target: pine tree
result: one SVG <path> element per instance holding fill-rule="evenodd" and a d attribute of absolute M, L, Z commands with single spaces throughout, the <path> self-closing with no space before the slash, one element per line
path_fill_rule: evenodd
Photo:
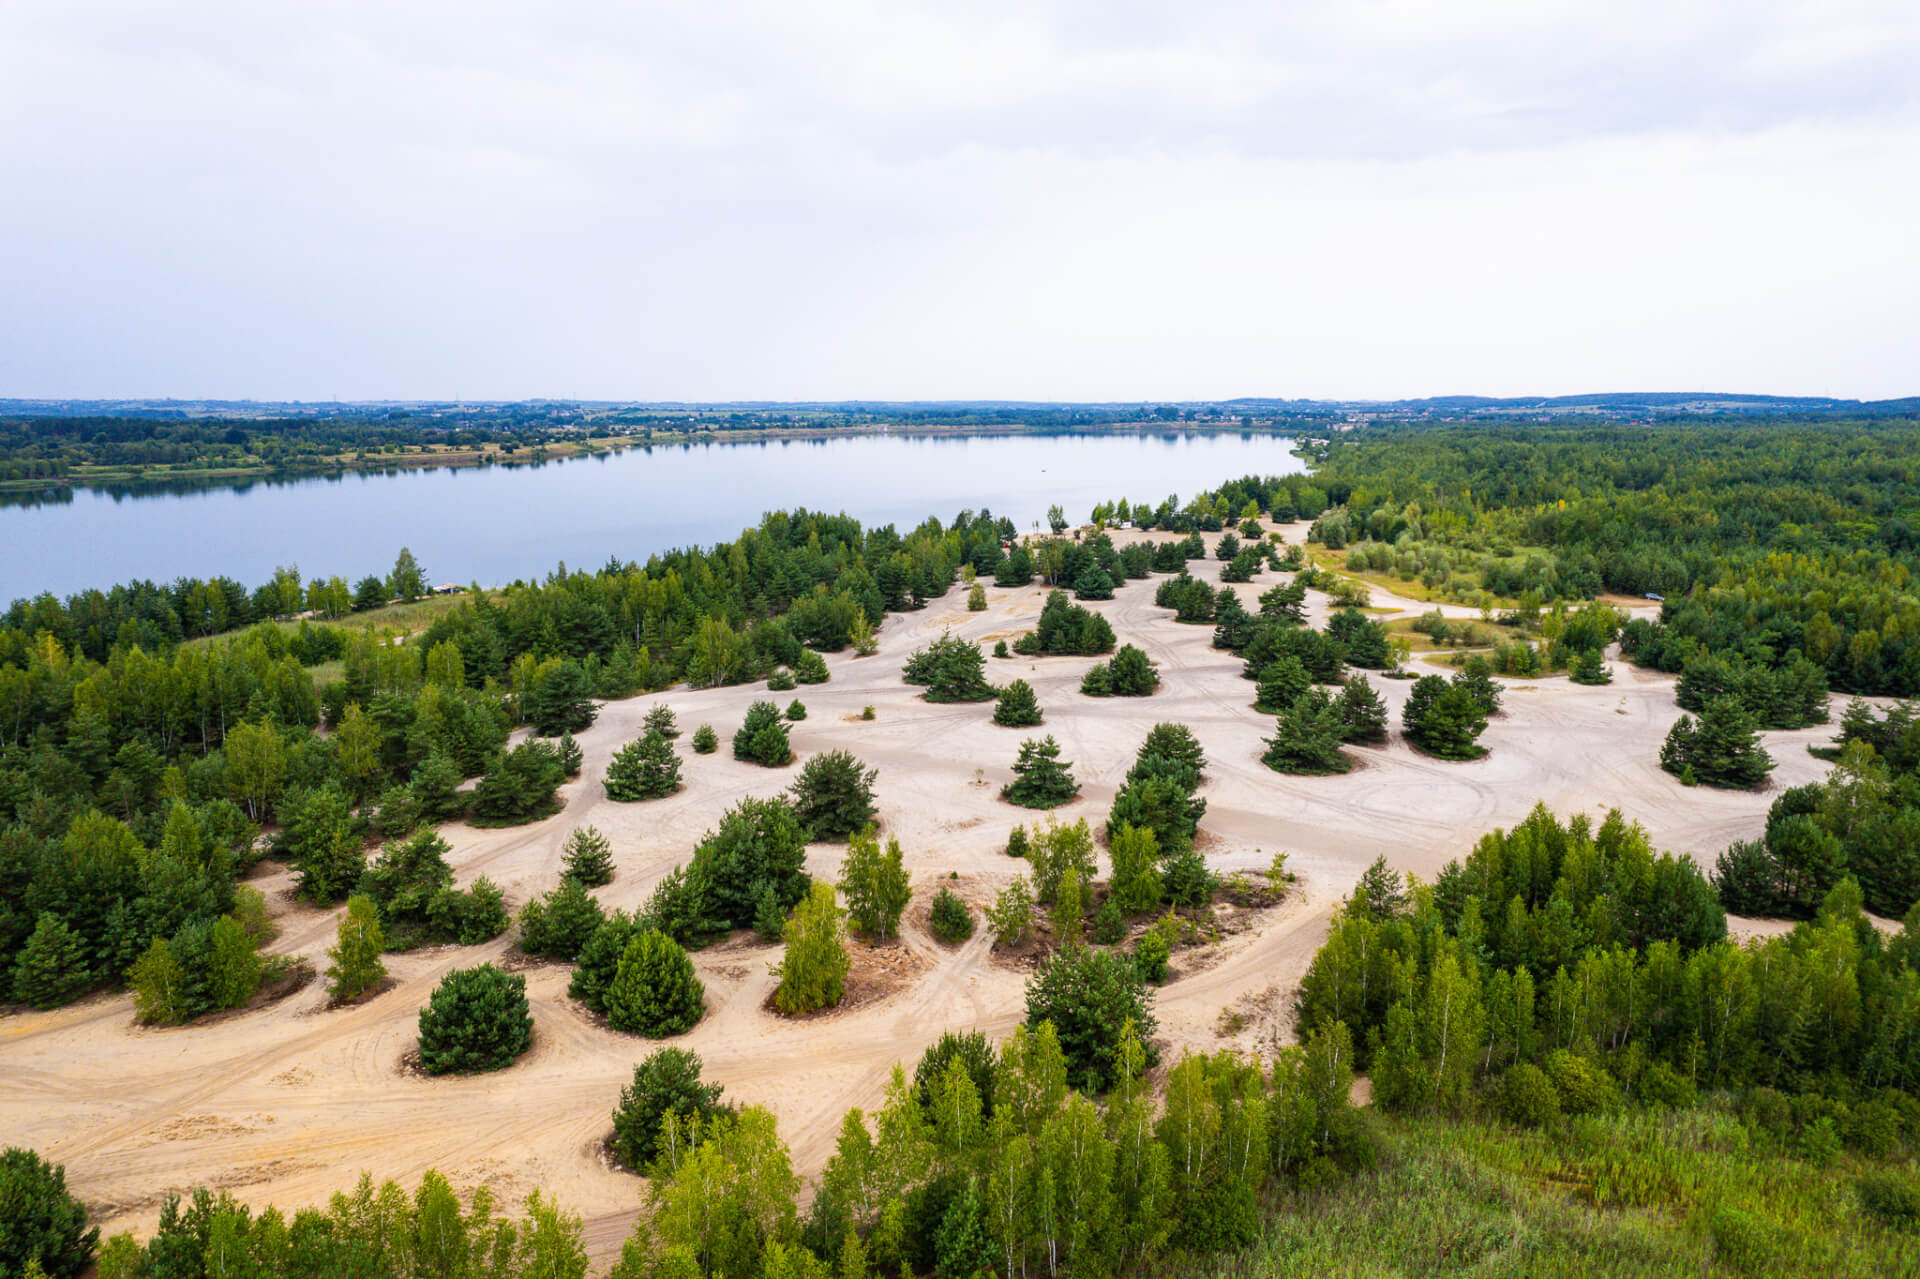
<path fill-rule="evenodd" d="M 1351 763 L 1340 750 L 1345 735 L 1338 708 L 1324 690 L 1312 687 L 1276 717 L 1276 735 L 1266 740 L 1269 745 L 1261 760 L 1268 767 L 1284 773 L 1308 775 L 1343 773 L 1349 771 Z"/>
<path fill-rule="evenodd" d="M 1203 749 L 1190 728 L 1181 723 L 1163 722 L 1157 724 L 1150 730 L 1136 754 L 1136 765 L 1152 756 L 1158 756 L 1174 762 L 1189 770 L 1197 784 L 1206 762 Z"/>
<path fill-rule="evenodd" d="M 967 604 L 969 611 L 977 612 L 987 610 L 988 602 L 984 585 L 976 580 L 969 589 Z"/>
<path fill-rule="evenodd" d="M 847 903 L 849 924 L 855 932 L 874 940 L 886 939 L 897 934 L 900 917 L 911 895 L 901 849 L 897 840 L 889 838 L 883 853 L 873 830 L 869 828 L 852 836 L 841 866 L 840 890 Z"/>
<path fill-rule="evenodd" d="M 506 1068 L 531 1045 L 532 1023 L 526 998 L 524 976 L 507 974 L 489 963 L 472 968 L 452 970 L 441 982 L 419 1014 L 419 1053 L 422 1066 L 429 1074 L 488 1071 Z"/>
<path fill-rule="evenodd" d="M 1002 726 L 1021 727 L 1037 725 L 1042 722 L 1043 715 L 1032 687 L 1024 678 L 1017 678 L 1000 691 L 992 719 L 994 723 Z"/>
<path fill-rule="evenodd" d="M 1416 681 L 1403 712 L 1403 726 L 1409 739 L 1429 754 L 1445 759 L 1465 760 L 1478 758 L 1486 753 L 1476 742 L 1486 726 L 1486 713 L 1472 692 L 1458 683 L 1450 684 L 1436 676 L 1426 676 Z"/>
<path fill-rule="evenodd" d="M 327 952 L 333 964 L 326 971 L 329 995 L 337 1002 L 349 1002 L 377 987 L 387 976 L 381 957 L 386 945 L 377 910 L 371 898 L 357 894 L 350 897 L 339 926 L 336 945 Z"/>
<path fill-rule="evenodd" d="M 949 945 L 956 944 L 971 936 L 974 926 L 971 913 L 963 901 L 944 885 L 935 896 L 930 906 L 930 930 L 936 939 Z"/>
<path fill-rule="evenodd" d="M 751 705 L 741 728 L 733 738 L 732 748 L 735 759 L 768 767 L 783 767 L 792 762 L 792 752 L 786 726 L 781 719 L 779 709 L 770 701 L 756 701 Z"/>
<path fill-rule="evenodd" d="M 1283 654 L 1267 665 L 1260 674 L 1254 709 L 1267 714 L 1277 714 L 1293 705 L 1312 685 L 1311 678 L 1297 657 L 1290 654 Z"/>
<path fill-rule="evenodd" d="M 94 1259 L 100 1231 L 87 1225 L 88 1210 L 67 1188 L 64 1167 L 49 1163 L 31 1150 L 11 1146 L 0 1153 L 0 1274 L 25 1279 L 75 1279 L 88 1271 Z"/>
<path fill-rule="evenodd" d="M 650 729 L 643 737 L 622 747 L 610 762 L 605 780 L 607 798 L 621 802 L 633 802 L 664 797 L 679 789 L 681 763 L 668 738 L 658 731 Z"/>
<path fill-rule="evenodd" d="M 717 734 L 711 725 L 703 724 L 696 729 L 692 739 L 693 750 L 698 754 L 713 754 L 717 749 L 718 743 Z"/>
<path fill-rule="evenodd" d="M 1111 669 L 1108 663 L 1102 662 L 1090 667 L 1083 679 L 1079 690 L 1083 695 L 1100 698 L 1111 696 L 1113 691 Z"/>
<path fill-rule="evenodd" d="M 1074 582 L 1076 599 L 1097 601 L 1113 599 L 1115 584 L 1111 575 L 1095 563 L 1083 571 Z"/>
<path fill-rule="evenodd" d="M 823 656 L 812 649 L 804 649 L 794 663 L 793 667 L 796 683 L 803 685 L 815 685 L 829 682 L 830 673 Z"/>
<path fill-rule="evenodd" d="M 1484 717 L 1490 717 L 1499 712 L 1501 703 L 1501 688 L 1492 676 L 1492 669 L 1486 658 L 1476 653 L 1468 658 L 1461 672 L 1452 679 L 1452 684 L 1470 695 Z"/>
<path fill-rule="evenodd" d="M 1384 742 L 1388 734 L 1388 713 L 1384 702 L 1364 675 L 1355 674 L 1349 677 L 1338 700 L 1338 708 L 1344 742 L 1355 744 L 1370 744 Z"/>
<path fill-rule="evenodd" d="M 590 698 L 591 689 L 586 671 L 577 663 L 567 658 L 540 663 L 528 687 L 522 693 L 522 713 L 538 735 L 548 737 L 583 731 L 595 722 L 598 713 Z"/>
<path fill-rule="evenodd" d="M 696 1024 L 704 1012 L 704 989 L 686 952 L 673 940 L 654 928 L 641 931 L 627 945 L 603 998 L 603 1008 L 614 1030 L 656 1038 L 682 1034 Z"/>
<path fill-rule="evenodd" d="M 779 968 L 780 980 L 774 996 L 776 1006 L 784 1015 L 798 1015 L 838 1004 L 844 995 L 844 985 L 851 963 L 843 940 L 842 913 L 831 884 L 815 882 L 805 900 L 795 910 L 785 929 L 786 953 Z"/>
<path fill-rule="evenodd" d="M 1050 1023 L 1067 1066 L 1067 1082 L 1085 1092 L 1101 1092 L 1115 1080 L 1120 1070 L 1118 1046 L 1129 1025 L 1142 1044 L 1149 1044 L 1158 1030 L 1144 982 L 1131 959 L 1111 950 L 1071 946 L 1057 953 L 1027 982 L 1025 1024 L 1030 1033 L 1038 1032 L 1044 1023 Z"/>
<path fill-rule="evenodd" d="M 875 816 L 873 789 L 878 770 L 864 768 L 859 760 L 845 750 L 832 750 L 810 758 L 789 790 L 794 813 L 812 840 L 842 840 L 870 824 Z"/>
<path fill-rule="evenodd" d="M 1016 778 L 1001 791 L 1003 798 L 1022 807 L 1051 809 L 1072 799 L 1079 794 L 1079 787 L 1070 774 L 1071 763 L 1059 760 L 1060 747 L 1052 735 L 1039 740 L 1029 739 L 1022 743 L 1017 759 L 1012 768 Z"/>
<path fill-rule="evenodd" d="M 1110 675 L 1111 691 L 1118 696 L 1138 697 L 1150 695 L 1157 689 L 1160 679 L 1152 664 L 1143 651 L 1131 644 L 1122 646 L 1108 663 Z"/>
<path fill-rule="evenodd" d="M 643 731 L 648 732 L 656 732 L 669 739 L 676 738 L 680 732 L 675 714 L 669 705 L 661 704 L 650 708 L 643 719 Z"/>
<path fill-rule="evenodd" d="M 1611 683 L 1613 675 L 1602 654 L 1598 649 L 1589 649 L 1574 653 L 1568 663 L 1569 678 L 1572 682 L 1585 685 L 1602 685 Z"/>
<path fill-rule="evenodd" d="M 658 1154 L 657 1140 L 666 1116 L 691 1116 L 702 1123 L 725 1109 L 720 1103 L 723 1087 L 701 1083 L 702 1062 L 698 1054 L 684 1048 L 668 1047 L 653 1053 L 635 1067 L 633 1082 L 622 1090 L 620 1101 L 613 1114 L 612 1152 L 623 1166 L 643 1172 Z"/>
<path fill-rule="evenodd" d="M 563 876 L 587 888 L 602 886 L 613 879 L 613 866 L 610 842 L 597 828 L 590 825 L 576 828 L 569 836 L 564 846 Z"/>
<path fill-rule="evenodd" d="M 1773 767 L 1773 758 L 1759 745 L 1754 718 L 1734 695 L 1726 694 L 1708 701 L 1697 721 L 1683 715 L 1670 732 L 1661 752 L 1661 767 L 1684 777 L 1688 774 L 1709 785 L 1725 788 L 1751 788 L 1763 782 Z"/>
<path fill-rule="evenodd" d="M 75 1000 L 92 985 L 93 977 L 86 964 L 84 939 L 56 915 L 44 911 L 17 956 L 12 973 L 12 998 L 40 1009 L 50 1009 Z"/>
<path fill-rule="evenodd" d="M 996 694 L 985 678 L 985 660 L 976 644 L 944 634 L 925 648 L 912 654 L 903 668 L 902 676 L 905 682 L 926 687 L 926 701 L 937 703 L 977 702 L 992 699 Z"/>
<path fill-rule="evenodd" d="M 566 877 L 561 884 L 544 896 L 530 900 L 522 908 L 518 917 L 520 949 L 525 953 L 565 962 L 574 962 L 604 921 L 604 913 L 598 902 L 579 881 Z"/>
<path fill-rule="evenodd" d="M 1224 588 L 1217 593 L 1214 614 L 1216 624 L 1212 644 L 1214 648 L 1235 652 L 1243 650 L 1251 638 L 1255 627 L 1255 619 L 1246 609 L 1237 592 Z"/>

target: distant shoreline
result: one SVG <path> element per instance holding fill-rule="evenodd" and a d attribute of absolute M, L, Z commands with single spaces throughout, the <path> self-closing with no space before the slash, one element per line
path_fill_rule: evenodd
<path fill-rule="evenodd" d="M 1236 422 L 1158 422 L 1090 424 L 1068 428 L 986 424 L 863 424 L 840 427 L 761 427 L 719 431 L 653 431 L 555 441 L 510 449 L 497 444 L 471 448 L 429 446 L 397 453 L 334 456 L 309 464 L 204 468 L 186 466 L 78 467 L 64 476 L 0 480 L 0 496 L 26 497 L 75 490 L 236 487 L 243 484 L 433 469 L 533 466 L 642 449 L 728 446 L 780 442 L 828 442 L 835 439 L 885 436 L 942 438 L 1034 436 L 1247 435 L 1300 436 L 1299 423 L 1264 421 L 1246 425 Z"/>

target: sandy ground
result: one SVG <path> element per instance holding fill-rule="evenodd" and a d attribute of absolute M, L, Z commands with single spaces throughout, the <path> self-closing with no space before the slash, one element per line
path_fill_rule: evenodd
<path fill-rule="evenodd" d="M 654 1044 L 604 1030 L 565 997 L 566 967 L 529 968 L 535 1047 L 509 1071 L 473 1078 L 426 1079 L 402 1071 L 421 1005 L 447 970 L 505 956 L 506 940 L 389 957 L 395 987 L 360 1007 L 327 1012 L 317 983 L 269 1008 L 201 1026 L 164 1030 L 137 1027 L 125 995 L 0 1020 L 0 1134 L 59 1163 L 107 1231 L 151 1228 L 163 1192 L 211 1184 L 256 1205 L 304 1206 L 349 1186 L 361 1170 L 411 1186 L 433 1167 L 463 1188 L 486 1182 L 506 1201 L 541 1187 L 584 1216 L 595 1261 L 604 1266 L 629 1231 L 644 1185 L 606 1162 L 600 1149 L 619 1090 Z M 1425 877 L 1543 799 L 1560 814 L 1620 807 L 1663 847 L 1709 860 L 1731 841 L 1758 833 L 1772 794 L 1685 789 L 1657 768 L 1658 747 L 1678 714 L 1671 679 L 1615 664 L 1613 685 L 1581 688 L 1562 679 L 1508 682 L 1505 711 L 1486 730 L 1487 759 L 1462 765 L 1422 758 L 1401 742 L 1356 752 L 1362 765 L 1344 778 L 1284 778 L 1258 763 L 1271 720 L 1254 712 L 1238 659 L 1210 648 L 1211 628 L 1182 626 L 1152 604 L 1152 580 L 1095 607 L 1160 665 L 1165 684 L 1152 699 L 1084 699 L 1076 688 L 1092 658 L 989 660 L 990 679 L 1029 678 L 1085 792 L 1059 815 L 1100 821 L 1146 730 L 1163 719 L 1190 724 L 1207 748 L 1205 850 L 1217 869 L 1262 869 L 1282 849 L 1303 882 L 1292 898 L 1205 953 L 1183 952 L 1157 1006 L 1167 1047 L 1255 1049 L 1286 1033 L 1285 1004 L 1324 933 L 1329 912 L 1376 855 Z M 798 690 L 811 713 L 791 734 L 799 756 L 843 746 L 876 767 L 882 823 L 904 846 L 919 902 L 951 871 L 976 903 L 1024 868 L 1001 853 L 1011 827 L 1034 816 L 997 800 L 1020 740 L 1032 731 L 994 727 L 989 704 L 931 707 L 899 679 L 904 657 L 944 630 L 987 644 L 1030 627 L 1046 591 L 989 589 L 990 609 L 970 615 L 958 588 L 919 614 L 888 618 L 876 657 L 830 656 L 831 683 Z M 1006 1034 L 1021 1016 L 1023 974 L 990 958 L 985 933 L 950 951 L 910 925 L 910 980 L 883 1000 L 799 1023 L 764 1012 L 773 948 L 737 942 L 695 956 L 708 988 L 709 1015 L 683 1039 L 734 1099 L 772 1107 L 804 1173 L 824 1163 L 846 1108 L 879 1104 L 889 1070 L 953 1027 Z M 573 826 L 594 823 L 613 840 L 619 873 L 598 895 L 607 906 L 635 907 L 738 797 L 780 792 L 798 769 L 765 770 L 730 759 L 723 744 L 765 686 L 651 695 L 608 705 L 581 741 L 587 765 L 554 819 L 511 830 L 446 829 L 461 882 L 487 874 L 518 904 L 557 883 L 562 843 Z M 684 732 L 711 722 L 724 738 L 721 754 L 685 757 L 685 789 L 669 799 L 625 806 L 605 799 L 599 775 L 658 703 L 674 707 Z M 286 871 L 258 878 L 280 918 L 278 949 L 324 964 L 338 915 L 293 903 Z M 1805 751 L 1832 729 L 1767 734 L 1778 788 L 1813 780 L 1827 767 Z M 833 876 L 841 849 L 817 844 L 808 859 L 815 875 Z M 1376 678 L 1397 725 L 1407 683 Z M 1250 607 L 1276 574 L 1239 587 Z M 1223 1010 L 1239 1014 L 1240 1029 L 1222 1036 Z M 1425 609 L 1374 591 L 1375 605 Z M 1327 600 L 1313 593 L 1314 623 L 1325 622 Z M 1211 558 L 1192 569 L 1211 579 L 1221 566 Z"/>

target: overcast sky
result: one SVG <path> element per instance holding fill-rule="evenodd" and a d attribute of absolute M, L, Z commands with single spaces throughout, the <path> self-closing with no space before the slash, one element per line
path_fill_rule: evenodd
<path fill-rule="evenodd" d="M 1551 0 L 969 3 L 687 0 L 679 4 L 0 0 L 0 396 L 342 398 L 1218 398 L 1243 395 L 1339 397 L 1704 389 L 1885 397 L 1920 393 L 1920 4 L 1910 0 L 1555 3 Z"/>

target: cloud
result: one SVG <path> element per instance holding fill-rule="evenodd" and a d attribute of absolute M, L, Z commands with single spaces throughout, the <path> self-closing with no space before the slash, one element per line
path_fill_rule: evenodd
<path fill-rule="evenodd" d="M 1905 4 L 1416 3 L 1404 0 L 1289 5 L 718 3 L 693 5 L 28 3 L 0 31 L 0 293 L 0 394 L 621 397 L 1359 395 L 1706 386 L 1871 395 L 1909 393 L 1920 269 L 1908 245 L 1920 142 L 1920 12 Z"/>

